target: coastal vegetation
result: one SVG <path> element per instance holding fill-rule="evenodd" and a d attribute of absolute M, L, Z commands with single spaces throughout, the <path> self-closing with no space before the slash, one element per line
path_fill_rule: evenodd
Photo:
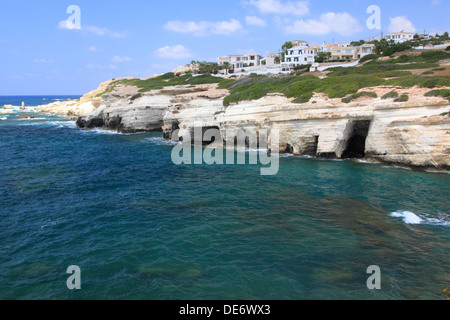
<path fill-rule="evenodd" d="M 394 99 L 399 97 L 399 93 L 395 91 L 391 91 L 381 97 L 381 99 L 385 100 L 388 99 Z"/>
<path fill-rule="evenodd" d="M 426 93 L 425 92 L 425 96 L 430 97 L 435 97 L 440 96 L 446 98 L 450 101 L 450 89 L 436 89 L 438 90 L 433 90 Z"/>
<path fill-rule="evenodd" d="M 385 61 L 377 61 L 378 55 L 373 55 L 368 58 L 366 63 L 359 66 L 346 68 L 342 67 L 334 68 L 323 78 L 301 72 L 288 75 L 254 75 L 239 78 L 233 77 L 228 78 L 217 77 L 207 74 L 198 76 L 194 76 L 190 73 L 179 75 L 170 72 L 159 76 L 147 79 L 125 79 L 113 81 L 103 94 L 113 91 L 117 85 L 137 86 L 140 94 L 151 90 L 162 89 L 166 86 L 212 84 L 217 83 L 219 88 L 229 90 L 229 95 L 224 98 L 224 106 L 246 100 L 257 100 L 271 93 L 282 93 L 288 98 L 294 98 L 293 103 L 306 103 L 313 97 L 314 93 L 324 93 L 330 98 L 343 98 L 343 103 L 348 103 L 362 96 L 376 98 L 376 94 L 372 92 L 357 92 L 362 89 L 376 86 L 387 85 L 409 88 L 415 86 L 430 88 L 450 86 L 450 76 L 442 75 L 414 74 L 412 70 L 428 69 L 432 68 L 437 69 L 441 66 L 437 63 L 441 60 L 450 58 L 450 53 L 443 51 L 427 51 L 417 55 L 404 55 Z M 400 96 L 395 92 L 389 92 L 383 99 L 393 98 L 397 101 L 407 101 L 408 96 Z M 448 91 L 439 92 L 439 96 L 448 97 Z M 310 65 L 304 65 L 300 70 L 306 70 Z M 136 94 L 135 99 L 139 98 Z"/>
<path fill-rule="evenodd" d="M 404 94 L 399 97 L 395 99 L 394 98 L 394 102 L 405 102 L 409 101 L 409 96 L 405 94 Z"/>
<path fill-rule="evenodd" d="M 378 96 L 375 92 L 371 92 L 361 91 L 363 92 L 356 93 L 347 97 L 342 99 L 342 102 L 345 103 L 349 103 L 354 100 L 359 99 L 357 98 L 364 97 L 377 98 Z"/>
<path fill-rule="evenodd" d="M 403 87 L 411 87 L 416 86 L 432 88 L 440 86 L 450 86 L 450 76 L 427 76 L 415 75 L 409 70 L 439 67 L 438 61 L 450 58 L 450 53 L 439 51 L 428 51 L 416 56 L 403 55 L 397 58 L 386 61 L 370 61 L 359 67 L 335 68 L 323 79 L 310 75 L 290 75 L 274 77 L 263 76 L 239 79 L 232 83 L 223 84 L 220 86 L 230 90 L 230 94 L 223 100 L 225 105 L 245 100 L 255 100 L 263 97 L 269 93 L 283 93 L 289 98 L 296 98 L 294 102 L 303 103 L 308 102 L 316 91 L 327 94 L 329 98 L 344 98 L 344 102 L 349 100 L 346 96 L 355 94 L 361 89 L 383 85 L 389 85 Z M 407 97 L 392 96 L 400 101 L 406 101 Z"/>

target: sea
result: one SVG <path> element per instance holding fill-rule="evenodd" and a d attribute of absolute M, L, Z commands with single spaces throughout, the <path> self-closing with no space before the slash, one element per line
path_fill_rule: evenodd
<path fill-rule="evenodd" d="M 170 158 L 174 145 L 165 141 L 160 133 L 124 134 L 109 131 L 77 129 L 73 119 L 28 110 L 11 110 L 0 118 L 0 299 L 47 300 L 104 300 L 349 300 L 443 300 L 442 291 L 450 286 L 450 174 L 406 170 L 395 166 L 351 160 L 327 160 L 286 155 L 281 158 L 279 174 L 272 176 L 260 176 L 260 165 L 175 165 Z M 32 106 L 61 100 L 76 99 L 80 96 L 0 97 L 0 106 L 7 104 Z M 70 290 L 68 284 L 72 278 L 71 266 L 77 266 L 80 289 Z M 379 288 L 371 288 L 373 266 L 378 267 Z"/>

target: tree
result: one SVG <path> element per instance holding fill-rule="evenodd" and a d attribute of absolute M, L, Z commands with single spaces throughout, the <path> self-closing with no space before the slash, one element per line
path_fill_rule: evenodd
<path fill-rule="evenodd" d="M 229 62 L 227 61 L 222 63 L 224 64 L 222 65 L 223 69 L 227 70 L 226 71 L 226 74 L 227 76 L 230 69 L 230 65 L 231 66 Z"/>
<path fill-rule="evenodd" d="M 287 52 L 287 50 L 293 48 L 293 43 L 290 41 L 288 41 L 284 43 L 282 47 L 282 51 Z"/>
<path fill-rule="evenodd" d="M 220 69 L 220 65 L 219 67 L 218 63 L 213 63 L 204 61 L 199 63 L 199 73 L 206 74 L 210 74 Z"/>
<path fill-rule="evenodd" d="M 355 41 L 351 42 L 351 44 L 349 45 L 354 46 L 360 46 L 366 43 L 365 40 L 361 40 L 359 41 Z"/>
<path fill-rule="evenodd" d="M 331 57 L 331 52 L 319 52 L 317 56 L 315 58 L 315 62 L 320 63 L 322 63 L 328 61 Z"/>
<path fill-rule="evenodd" d="M 280 57 L 276 56 L 274 60 L 275 64 L 280 64 L 281 62 L 281 61 Z"/>
<path fill-rule="evenodd" d="M 285 59 L 285 58 L 287 51 L 288 50 L 294 47 L 293 43 L 290 41 L 288 41 L 284 43 L 281 48 L 282 50 L 281 57 L 282 55 L 282 60 L 284 63 Z"/>

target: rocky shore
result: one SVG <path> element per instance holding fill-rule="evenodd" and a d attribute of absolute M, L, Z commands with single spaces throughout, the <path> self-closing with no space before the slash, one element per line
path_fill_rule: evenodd
<path fill-rule="evenodd" d="M 361 97 L 349 103 L 344 103 L 339 99 L 330 99 L 324 94 L 315 94 L 308 103 L 299 104 L 281 94 L 274 93 L 257 100 L 239 102 L 224 106 L 223 100 L 228 94 L 228 89 L 217 89 L 217 84 L 171 86 L 139 93 L 139 88 L 128 85 L 118 85 L 108 92 L 110 81 L 101 84 L 99 88 L 83 96 L 80 100 L 57 103 L 39 107 L 41 111 L 65 114 L 71 116 L 78 116 L 77 125 L 81 128 L 100 128 L 127 133 L 161 131 L 166 139 L 170 139 L 175 130 L 180 129 L 180 136 L 186 130 L 192 132 L 199 122 L 205 128 L 219 128 L 224 135 L 227 130 L 252 129 L 256 130 L 277 128 L 281 132 L 279 152 L 330 158 L 347 158 L 352 157 L 412 167 L 436 170 L 450 170 L 450 102 L 442 97 L 427 97 L 423 95 L 430 89 L 416 87 L 410 88 L 383 86 L 363 89 L 367 92 L 375 92 L 379 97 L 393 90 L 410 97 L 408 102 L 396 102 L 392 99 Z"/>

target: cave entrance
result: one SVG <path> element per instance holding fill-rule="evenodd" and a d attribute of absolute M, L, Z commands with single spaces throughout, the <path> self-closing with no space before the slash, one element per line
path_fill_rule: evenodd
<path fill-rule="evenodd" d="M 294 149 L 292 145 L 288 144 L 286 144 L 286 148 L 284 152 L 284 153 L 288 154 L 292 154 L 294 153 Z"/>
<path fill-rule="evenodd" d="M 216 126 L 213 126 L 209 127 L 203 127 L 202 130 L 202 145 L 205 146 L 211 145 L 212 143 L 216 142 L 216 136 L 214 135 L 210 136 L 212 137 L 208 137 L 204 134 L 209 130 L 213 130 L 217 132 L 219 132 L 219 139 L 223 139 L 221 138 L 220 129 L 220 128 Z M 194 139 L 194 136 L 193 137 Z M 219 141 L 220 143 L 220 140 Z"/>
<path fill-rule="evenodd" d="M 318 152 L 319 136 L 314 136 L 306 145 L 303 155 L 314 156 L 316 156 Z"/>
<path fill-rule="evenodd" d="M 372 120 L 360 120 L 354 121 L 351 125 L 352 127 L 349 132 L 347 147 L 346 148 L 342 155 L 342 158 L 355 158 L 359 159 L 365 157 L 365 152 L 366 142 L 371 124 Z"/>
<path fill-rule="evenodd" d="M 180 122 L 178 121 L 176 121 L 172 123 L 172 132 L 173 132 L 180 129 L 180 126 L 179 128 Z"/>
<path fill-rule="evenodd" d="M 180 129 L 180 123 L 179 121 L 175 121 L 173 122 L 172 123 L 171 128 L 169 131 L 165 131 L 164 134 L 164 138 L 168 140 L 177 141 L 183 141 L 183 137 L 181 136 L 179 136 L 179 132 L 175 132 Z M 177 135 L 175 136 L 174 134 L 176 133 Z"/>

